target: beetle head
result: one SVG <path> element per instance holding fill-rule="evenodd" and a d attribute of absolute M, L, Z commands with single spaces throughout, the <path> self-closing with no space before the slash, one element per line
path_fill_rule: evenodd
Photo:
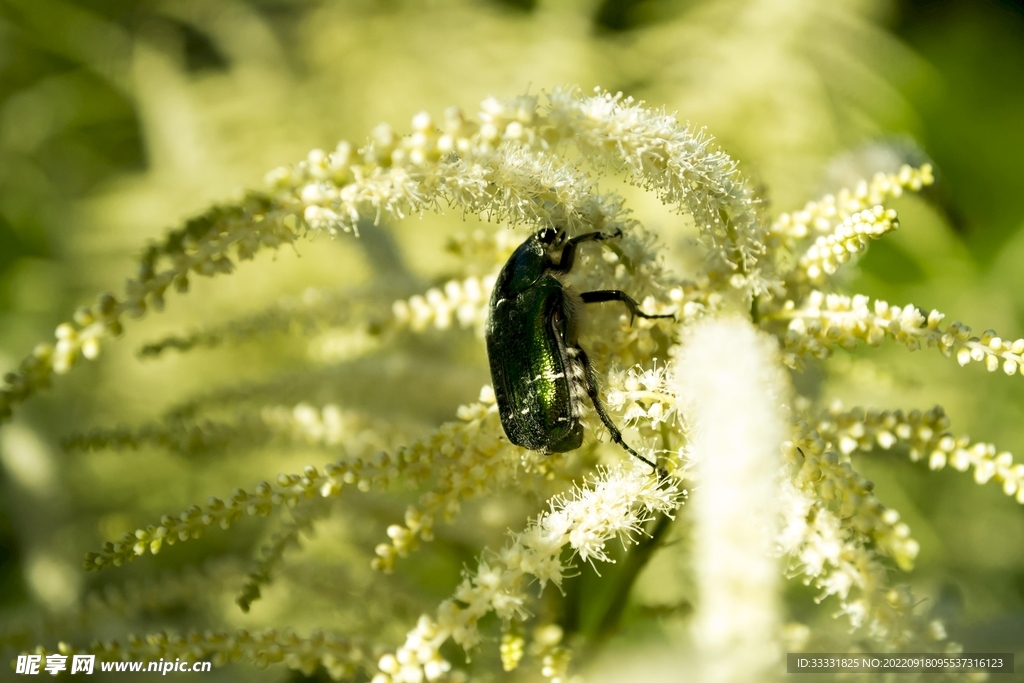
<path fill-rule="evenodd" d="M 493 296 L 495 301 L 515 296 L 529 288 L 551 268 L 557 264 L 561 249 L 566 240 L 565 231 L 554 227 L 545 227 L 532 235 L 515 250 L 499 274 L 495 287 Z"/>
<path fill-rule="evenodd" d="M 558 230 L 552 227 L 546 227 L 537 232 L 536 235 L 537 239 L 542 243 L 546 244 L 550 244 L 554 243 L 558 236 Z"/>
<path fill-rule="evenodd" d="M 567 239 L 567 235 L 565 231 L 559 228 L 551 227 L 547 227 L 542 229 L 535 234 L 535 238 L 544 246 L 546 251 L 550 252 L 554 250 L 559 249 L 564 245 Z"/>

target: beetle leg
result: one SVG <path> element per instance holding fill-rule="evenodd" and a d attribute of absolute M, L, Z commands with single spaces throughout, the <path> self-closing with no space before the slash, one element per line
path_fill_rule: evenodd
<path fill-rule="evenodd" d="M 580 243 L 590 241 L 600 241 L 619 237 L 623 234 L 620 229 L 612 233 L 592 232 L 582 234 L 567 241 L 563 248 L 558 265 L 553 268 L 554 271 L 564 273 L 569 272 L 574 264 L 576 249 Z"/>
<path fill-rule="evenodd" d="M 673 314 L 663 314 L 659 315 L 647 314 L 640 310 L 638 303 L 626 293 L 620 290 L 597 290 L 599 291 L 584 292 L 580 294 L 581 298 L 584 303 L 598 303 L 612 301 L 620 301 L 625 304 L 631 314 L 630 324 L 632 324 L 634 318 L 638 316 L 646 319 L 669 318 L 675 319 Z"/>
<path fill-rule="evenodd" d="M 583 375 L 582 380 L 587 393 L 591 400 L 602 422 L 609 431 L 612 441 L 617 444 L 633 456 L 650 466 L 659 477 L 667 476 L 666 472 L 658 467 L 655 463 L 642 456 L 625 442 L 620 431 L 611 419 L 600 399 L 597 388 L 596 376 L 587 354 L 577 345 L 574 349 L 577 361 L 583 365 Z"/>

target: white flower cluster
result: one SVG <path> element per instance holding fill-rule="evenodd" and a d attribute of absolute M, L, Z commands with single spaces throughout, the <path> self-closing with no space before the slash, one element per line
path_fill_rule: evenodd
<path fill-rule="evenodd" d="M 763 290 L 771 276 L 761 261 L 767 229 L 760 218 L 758 201 L 732 159 L 718 148 L 704 130 L 681 125 L 665 111 L 652 110 L 631 98 L 600 92 L 593 97 L 581 98 L 571 91 L 555 91 L 549 98 L 549 121 L 564 139 L 573 141 L 582 153 L 596 159 L 609 159 L 628 171 L 638 185 L 656 192 L 664 202 L 677 205 L 693 217 L 707 249 L 706 270 L 713 282 L 746 289 L 756 293 Z"/>
<path fill-rule="evenodd" d="M 774 318 L 790 320 L 784 341 L 787 353 L 784 361 L 792 367 L 800 367 L 804 354 L 821 359 L 829 357 L 834 346 L 852 350 L 859 340 L 873 346 L 879 346 L 887 337 L 905 345 L 911 351 L 927 348 L 936 348 L 947 357 L 954 355 L 962 366 L 974 361 L 983 362 L 989 372 L 1000 370 L 1009 375 L 1024 374 L 1024 338 L 1012 341 L 1002 339 L 992 330 L 986 330 L 980 337 L 972 335 L 971 328 L 959 322 L 950 323 L 943 332 L 939 327 L 945 315 L 935 310 L 927 314 L 912 305 L 900 307 L 862 295 L 849 296 L 813 291 L 802 307 L 796 308 L 790 301 Z"/>
<path fill-rule="evenodd" d="M 825 276 L 834 274 L 840 266 L 848 261 L 854 256 L 865 251 L 870 240 L 879 238 L 898 227 L 896 212 L 879 205 L 854 214 L 844 219 L 831 234 L 820 236 L 799 259 L 799 269 L 810 282 L 820 286 L 825 280 Z"/>
<path fill-rule="evenodd" d="M 512 482 L 524 490 L 535 484 L 538 476 L 516 478 L 519 473 L 534 475 L 549 471 L 556 463 L 547 463 L 547 467 L 536 467 L 536 461 L 542 455 L 523 451 L 509 442 L 504 436 L 491 387 L 486 385 L 481 391 L 480 402 L 460 407 L 458 413 L 460 421 L 445 424 L 428 437 L 397 451 L 402 462 L 412 465 L 427 478 L 432 479 L 432 484 L 405 513 L 404 524 L 392 524 L 386 529 L 390 542 L 377 545 L 372 567 L 386 573 L 392 572 L 397 558 L 404 557 L 417 548 L 420 540 L 429 541 L 433 540 L 433 529 L 438 519 L 450 523 L 461 511 L 463 501 L 486 495 Z"/>
<path fill-rule="evenodd" d="M 163 244 L 148 246 L 141 260 L 138 275 L 126 281 L 124 293 L 120 298 L 108 293 L 100 294 L 93 305 L 78 307 L 71 321 L 59 324 L 55 331 L 56 343 L 38 344 L 22 362 L 17 371 L 6 373 L 0 386 L 0 423 L 11 416 L 13 407 L 49 384 L 53 376 L 67 373 L 82 359 L 92 360 L 98 357 L 102 339 L 121 336 L 125 319 L 142 317 L 148 309 L 162 310 L 166 290 L 188 291 L 190 277 L 231 273 L 235 266 L 229 254 L 233 249 L 238 260 L 250 259 L 262 248 L 274 248 L 297 239 L 296 222 L 288 219 L 288 212 L 272 205 L 265 196 L 250 192 L 234 205 L 213 207 L 204 214 L 188 221 L 185 226 L 170 233 Z"/>
<path fill-rule="evenodd" d="M 779 597 L 780 572 L 774 546 L 778 532 L 778 489 L 782 468 L 780 449 L 790 427 L 787 412 L 789 389 L 785 374 L 780 369 L 775 341 L 740 317 L 703 320 L 691 329 L 678 352 L 674 373 L 680 402 L 686 407 L 690 429 L 687 450 L 697 484 L 693 500 L 695 576 L 698 603 L 692 626 L 694 641 L 701 656 L 701 679 L 709 683 L 736 683 L 767 678 L 778 668 L 780 620 Z"/>
<path fill-rule="evenodd" d="M 679 124 L 675 118 L 618 95 L 602 92 L 586 98 L 574 90 L 555 90 L 543 108 L 535 97 L 521 97 L 504 103 L 493 98 L 484 101 L 478 122 L 469 121 L 456 109 L 447 111 L 440 128 L 423 112 L 413 119 L 414 134 L 401 137 L 384 125 L 375 129 L 367 145 L 357 150 L 343 142 L 333 154 L 315 150 L 295 168 L 280 168 L 268 175 L 268 182 L 284 204 L 299 207 L 306 223 L 315 230 L 354 232 L 360 216 L 395 217 L 434 208 L 443 199 L 491 220 L 556 224 L 572 230 L 629 228 L 617 198 L 598 195 L 592 177 L 553 155 L 561 148 L 573 143 L 598 170 L 610 161 L 626 169 L 638 183 L 658 192 L 662 199 L 692 214 L 709 246 L 709 274 L 714 281 L 762 288 L 758 260 L 763 252 L 764 227 L 757 212 L 757 204 L 733 161 L 716 147 L 708 134 Z"/>
<path fill-rule="evenodd" d="M 805 423 L 799 421 L 796 426 L 797 444 L 787 448 L 787 455 L 794 471 L 793 482 L 797 487 L 813 493 L 818 500 L 836 514 L 843 524 L 851 527 L 866 540 L 873 542 L 880 551 L 891 556 L 900 568 L 906 571 L 911 570 L 920 548 L 918 542 L 912 538 L 909 526 L 900 520 L 900 515 L 896 510 L 884 508 L 873 493 L 874 484 L 853 470 L 848 455 L 841 456 L 832 449 L 833 444 L 825 440 Z"/>
<path fill-rule="evenodd" d="M 901 196 L 905 190 L 918 191 L 934 183 L 933 169 L 930 164 L 924 164 L 918 169 L 905 164 L 895 173 L 878 173 L 869 181 L 862 181 L 853 189 L 842 189 L 835 195 L 827 195 L 819 200 L 808 202 L 802 210 L 779 215 L 769 229 L 769 244 L 774 246 L 780 243 L 791 248 L 795 241 L 814 235 L 832 232 L 837 224 L 842 223 L 855 214 L 882 204 L 889 198 Z"/>
<path fill-rule="evenodd" d="M 267 175 L 271 196 L 252 193 L 236 205 L 214 208 L 169 235 L 165 243 L 146 250 L 138 278 L 129 281 L 123 299 L 103 294 L 94 306 L 76 312 L 75 322 L 60 326 L 56 345 L 40 345 L 17 372 L 7 374 L 0 390 L 0 419 L 7 419 L 13 406 L 47 384 L 51 375 L 67 372 L 78 359 L 98 356 L 100 338 L 121 334 L 123 316 L 142 316 L 149 306 L 160 309 L 167 288 L 187 291 L 190 272 L 206 275 L 231 272 L 235 264 L 227 254 L 234 248 L 238 259 L 250 259 L 258 249 L 295 241 L 304 231 L 355 232 L 362 217 L 400 218 L 411 213 L 440 208 L 442 199 L 488 219 L 560 225 L 573 232 L 585 229 L 630 230 L 618 197 L 598 195 L 593 178 L 554 153 L 577 141 L 598 169 L 612 159 L 625 163 L 645 183 L 660 190 L 667 201 L 680 201 L 711 238 L 715 275 L 759 282 L 753 271 L 764 231 L 755 215 L 752 201 L 731 160 L 711 144 L 710 137 L 681 126 L 674 118 L 603 92 L 587 99 L 574 91 L 557 91 L 549 97 L 549 114 L 542 112 L 535 97 L 523 97 L 504 103 L 492 98 L 484 102 L 479 122 L 468 121 L 457 109 L 448 110 L 440 127 L 424 112 L 413 117 L 413 134 L 401 137 L 386 125 L 378 126 L 362 149 L 342 141 L 332 153 L 314 150 L 295 167 L 276 169 Z M 169 267 L 158 271 L 161 261 L 170 261 Z M 603 125 L 596 115 L 609 117 Z"/>
<path fill-rule="evenodd" d="M 317 149 L 293 168 L 281 168 L 269 173 L 267 180 L 282 202 L 297 207 L 310 228 L 334 233 L 356 231 L 361 215 L 398 219 L 415 212 L 438 208 L 440 199 L 455 203 L 470 213 L 512 223 L 549 221 L 577 228 L 595 199 L 594 183 L 574 167 L 515 138 L 503 139 L 495 134 L 494 124 L 485 120 L 482 124 L 467 121 L 457 109 L 448 110 L 440 129 L 425 112 L 413 118 L 413 135 L 399 137 L 387 124 L 376 127 L 365 147 L 357 150 L 344 141 L 332 154 Z M 520 130 L 537 125 L 536 99 L 522 97 L 515 109 L 517 119 L 505 127 Z M 506 106 L 493 99 L 485 102 L 482 119 L 500 114 Z"/>
<path fill-rule="evenodd" d="M 362 427 L 361 420 L 345 413 L 337 405 L 329 404 L 319 409 L 307 403 L 301 403 L 293 407 L 281 406 L 268 406 L 261 411 L 261 417 L 265 424 L 271 425 L 281 430 L 288 430 L 297 438 L 312 443 L 335 445 L 343 443 L 350 437 L 354 427 Z"/>
<path fill-rule="evenodd" d="M 478 229 L 471 232 L 460 233 L 451 238 L 446 245 L 445 250 L 460 260 L 460 268 L 471 275 L 481 276 L 492 273 L 497 265 L 505 263 L 522 241 L 521 235 L 509 230 L 488 230 Z"/>
<path fill-rule="evenodd" d="M 926 621 L 914 615 L 914 599 L 906 586 L 889 587 L 886 569 L 850 526 L 846 525 L 811 492 L 802 490 L 789 481 L 783 483 L 780 494 L 784 523 L 779 539 L 780 551 L 790 557 L 793 571 L 822 590 L 818 602 L 835 595 L 839 601 L 841 614 L 846 615 L 854 629 L 865 628 L 870 637 L 894 647 L 918 646 L 932 649 L 946 639 L 944 627 L 940 621 Z"/>
<path fill-rule="evenodd" d="M 660 365 L 646 370 L 640 367 L 631 368 L 627 371 L 615 371 L 610 373 L 608 382 L 611 389 L 607 392 L 605 402 L 608 407 L 621 413 L 623 421 L 629 423 L 641 422 L 654 429 L 664 422 L 673 426 L 679 417 L 677 400 L 668 383 L 668 365 Z"/>
<path fill-rule="evenodd" d="M 384 655 L 378 662 L 380 673 L 373 678 L 374 683 L 420 683 L 439 679 L 451 667 L 438 650 L 449 638 L 467 649 L 477 646 L 481 636 L 477 624 L 482 617 L 492 611 L 505 620 L 523 620 L 527 615 L 526 576 L 537 577 L 542 588 L 550 582 L 560 586 L 567 568 L 561 561 L 562 549 L 568 545 L 584 562 L 609 561 L 605 546 L 616 537 L 624 543 L 633 542 L 646 521 L 660 514 L 671 514 L 680 503 L 683 494 L 671 480 L 658 481 L 643 467 L 604 470 L 587 486 L 551 501 L 549 510 L 534 520 L 502 550 L 489 560 L 482 560 L 474 573 L 467 575 L 451 598 L 440 605 L 434 618 L 424 615 L 407 637 L 405 644 L 393 654 Z"/>
<path fill-rule="evenodd" d="M 417 332 L 423 331 L 432 326 L 439 330 L 445 330 L 452 326 L 453 320 L 462 328 L 474 328 L 481 337 L 487 318 L 489 297 L 495 281 L 495 276 L 489 275 L 481 278 L 473 276 L 461 280 L 450 280 L 441 288 L 431 288 L 422 295 L 417 294 L 406 300 L 396 300 L 391 308 L 397 325 L 406 326 Z"/>
<path fill-rule="evenodd" d="M 940 405 L 926 411 L 912 410 L 908 412 L 857 408 L 844 412 L 841 402 L 835 401 L 815 423 L 817 431 L 825 438 L 836 444 L 845 455 L 856 450 L 870 451 L 877 445 L 886 451 L 898 445 L 906 445 L 912 462 L 927 459 L 930 469 L 937 470 L 949 465 L 962 473 L 973 467 L 975 481 L 981 485 L 993 479 L 1000 483 L 1005 494 L 1016 498 L 1019 503 L 1024 504 L 1024 464 L 1014 463 L 1012 453 L 998 450 L 994 444 L 981 442 L 972 443 L 968 436 L 955 436 L 949 432 L 950 420 Z"/>
<path fill-rule="evenodd" d="M 283 562 L 284 552 L 290 548 L 299 548 L 301 544 L 301 533 L 312 533 L 315 522 L 329 514 L 330 508 L 325 504 L 308 505 L 292 513 L 292 519 L 287 522 L 260 547 L 253 566 L 246 574 L 241 587 L 234 601 L 243 612 L 248 612 L 253 602 L 261 597 L 261 588 L 272 581 L 276 569 Z"/>

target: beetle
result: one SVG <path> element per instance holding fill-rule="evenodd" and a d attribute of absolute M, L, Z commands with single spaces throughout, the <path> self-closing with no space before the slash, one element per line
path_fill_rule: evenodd
<path fill-rule="evenodd" d="M 578 344 L 578 328 L 583 305 L 614 301 L 625 303 L 632 317 L 655 318 L 675 318 L 671 315 L 650 315 L 641 311 L 637 302 L 621 290 L 605 290 L 577 293 L 563 280 L 574 265 L 577 248 L 583 243 L 620 237 L 621 233 L 590 232 L 568 239 L 564 231 L 547 226 L 534 234 L 518 247 L 500 271 L 492 291 L 485 334 L 493 387 L 502 425 L 506 435 L 513 444 L 544 453 L 561 453 L 579 448 L 583 438 L 582 413 L 584 396 L 588 396 L 613 442 L 660 473 L 656 465 L 638 453 L 625 442 L 599 397 L 595 371 L 586 353 Z"/>

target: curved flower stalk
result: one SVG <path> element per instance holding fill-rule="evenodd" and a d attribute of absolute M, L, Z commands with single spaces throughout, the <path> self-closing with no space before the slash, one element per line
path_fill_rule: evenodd
<path fill-rule="evenodd" d="M 463 421 L 444 424 L 433 436 L 397 450 L 393 456 L 383 451 L 364 457 L 353 455 L 325 466 L 322 472 L 308 465 L 301 474 L 280 474 L 274 483 L 259 482 L 251 493 L 237 488 L 226 501 L 212 496 L 204 506 L 194 505 L 177 516 L 164 515 L 158 523 L 125 535 L 120 542 L 106 544 L 100 553 L 89 553 L 85 559 L 86 569 L 100 569 L 111 565 L 118 566 L 147 553 L 157 554 L 163 546 L 201 537 L 206 528 L 215 525 L 226 530 L 246 516 L 268 516 L 275 508 L 294 507 L 307 499 L 337 497 L 346 485 L 354 486 L 362 492 L 387 489 L 393 482 L 420 483 L 433 476 L 438 468 L 444 468 L 446 460 L 470 454 L 468 458 L 449 470 L 452 484 L 435 497 L 449 514 L 456 512 L 459 494 L 471 493 L 474 484 L 481 485 L 495 467 L 517 467 L 518 460 L 494 457 L 500 444 L 496 434 L 483 443 L 476 438 L 486 429 L 493 433 L 493 427 L 486 424 L 494 408 L 479 404 L 459 410 Z M 414 532 L 420 536 L 429 535 L 433 519 L 425 514 Z M 450 444 L 460 438 L 465 446 L 453 448 Z"/>
<path fill-rule="evenodd" d="M 382 452 L 369 469 L 363 459 L 355 458 L 327 465 L 322 475 L 314 466 L 308 466 L 302 474 L 282 474 L 278 478 L 276 487 L 265 481 L 258 483 L 253 494 L 237 488 L 226 501 L 212 496 L 204 506 L 194 505 L 177 516 L 164 515 L 160 522 L 124 535 L 121 541 L 104 545 L 100 553 L 87 553 L 84 562 L 85 569 L 96 570 L 111 566 L 120 566 L 147 553 L 157 554 L 165 546 L 201 537 L 206 528 L 215 524 L 225 530 L 246 516 L 268 516 L 276 507 L 298 505 L 301 500 L 319 495 L 325 498 L 338 495 L 344 484 L 352 484 L 362 491 L 370 491 L 374 484 L 383 488 L 387 483 L 390 458 Z"/>
<path fill-rule="evenodd" d="M 259 482 L 252 493 L 237 488 L 227 500 L 211 497 L 205 506 L 194 505 L 177 516 L 164 515 L 159 522 L 125 535 L 120 542 L 106 544 L 100 553 L 89 553 L 84 560 L 87 570 L 121 565 L 147 553 L 156 554 L 166 545 L 201 537 L 207 527 L 216 525 L 225 530 L 246 516 L 269 516 L 274 509 L 284 506 L 292 508 L 310 499 L 338 497 L 345 485 L 355 485 L 361 492 L 386 490 L 392 483 L 420 484 L 432 479 L 436 482 L 405 515 L 404 525 L 392 525 L 386 530 L 392 542 L 378 545 L 372 566 L 387 573 L 393 570 L 396 557 L 405 557 L 422 540 L 432 540 L 436 519 L 451 521 L 460 510 L 462 501 L 491 491 L 514 479 L 519 467 L 547 476 L 551 469 L 503 439 L 489 387 L 483 392 L 484 402 L 460 408 L 460 421 L 447 423 L 425 439 L 397 449 L 392 457 L 385 451 L 364 455 L 353 454 L 319 470 L 309 465 L 301 474 L 280 474 L 275 483 Z M 286 414 L 290 427 L 309 440 L 330 441 L 331 435 L 318 420 L 319 413 L 306 405 L 294 409 L 298 421 Z M 328 408 L 325 415 L 337 412 Z"/>
<path fill-rule="evenodd" d="M 261 597 L 261 587 L 272 582 L 272 573 L 282 563 L 285 551 L 291 548 L 301 548 L 301 534 L 311 534 L 317 521 L 327 516 L 330 511 L 326 505 L 306 506 L 292 510 L 292 519 L 284 523 L 258 551 L 254 567 L 245 575 L 242 588 L 234 601 L 243 612 L 249 612 L 252 604 Z"/>
<path fill-rule="evenodd" d="M 1024 339 L 1004 340 L 991 329 L 979 336 L 972 336 L 971 328 L 957 321 L 950 323 L 943 332 L 939 326 L 945 316 L 936 310 L 926 314 L 914 306 L 894 306 L 877 299 L 872 304 L 870 298 L 864 295 L 848 296 L 813 291 L 801 307 L 791 306 L 768 318 L 789 320 L 785 339 L 787 364 L 798 369 L 803 363 L 802 357 L 827 358 L 836 346 L 852 350 L 860 341 L 876 347 L 887 340 L 893 340 L 905 345 L 911 351 L 927 348 L 936 348 L 947 357 L 954 355 L 962 367 L 973 361 L 982 362 L 990 373 L 1000 370 L 1009 375 L 1024 373 Z"/>
<path fill-rule="evenodd" d="M 787 453 L 789 461 L 796 471 L 793 481 L 799 488 L 811 491 L 818 500 L 836 514 L 841 524 L 865 542 L 873 543 L 885 554 L 890 555 L 903 571 L 912 571 L 920 546 L 910 535 L 910 528 L 901 521 L 898 511 L 885 508 L 873 493 L 873 483 L 854 471 L 848 457 L 824 449 L 826 444 L 818 434 L 804 423 L 796 423 L 796 441 Z"/>
<path fill-rule="evenodd" d="M 492 389 L 488 386 L 482 390 L 479 403 L 460 408 L 459 417 L 475 425 L 475 430 L 455 431 L 444 427 L 412 448 L 399 450 L 406 459 L 417 460 L 414 451 L 419 450 L 433 473 L 431 486 L 405 513 L 403 524 L 391 524 L 386 531 L 391 542 L 377 545 L 372 566 L 386 574 L 394 571 L 396 559 L 405 557 L 417 548 L 420 540 L 431 541 L 434 536 L 433 530 L 438 521 L 450 523 L 461 513 L 463 502 L 483 497 L 513 485 L 519 493 L 551 495 L 547 482 L 554 480 L 556 486 L 568 479 L 564 462 L 512 446 L 505 438 L 497 412 Z M 590 420 L 587 428 L 597 430 L 596 420 Z M 432 459 L 430 453 L 442 453 L 447 457 Z"/>
<path fill-rule="evenodd" d="M 846 615 L 853 629 L 864 628 L 871 637 L 890 647 L 903 648 L 919 647 L 926 650 L 956 648 L 955 644 L 946 642 L 945 628 L 941 621 L 924 619 L 914 613 L 915 602 L 906 586 L 890 586 L 889 574 L 880 558 L 888 554 L 904 572 L 912 569 L 919 547 L 897 511 L 885 508 L 873 494 L 873 484 L 855 471 L 846 455 L 827 450 L 833 444 L 799 420 L 794 427 L 794 440 L 784 449 L 793 475 L 783 488 L 785 526 L 780 536 L 780 548 L 790 559 L 791 572 L 822 590 L 818 602 L 833 595 L 840 601 L 840 614 Z"/>
<path fill-rule="evenodd" d="M 894 209 L 885 209 L 879 204 L 872 209 L 868 209 L 849 216 L 830 234 L 819 237 L 798 260 L 798 276 L 804 276 L 809 282 L 820 286 L 825 280 L 826 276 L 834 274 L 842 264 L 866 250 L 870 240 L 878 239 L 899 226 Z"/>
<path fill-rule="evenodd" d="M 340 328 L 361 329 L 377 340 L 398 329 L 409 329 L 418 333 L 432 327 L 441 330 L 447 329 L 453 321 L 463 328 L 474 328 L 481 336 L 486 317 L 486 304 L 494 282 L 495 261 L 488 268 L 489 275 L 448 280 L 442 287 L 434 287 L 408 298 L 395 298 L 395 286 L 385 283 L 375 288 L 349 288 L 337 291 L 309 288 L 298 297 L 288 297 L 259 312 L 194 330 L 185 334 L 170 335 L 142 346 L 138 353 L 142 357 L 156 357 L 171 349 L 186 352 L 198 347 L 215 347 L 228 342 L 236 343 L 261 337 L 274 332 L 284 333 L 299 330 L 310 335 Z M 375 307 L 366 304 L 375 299 L 379 303 Z M 390 312 L 385 302 L 391 302 Z"/>
<path fill-rule="evenodd" d="M 883 205 L 888 199 L 901 196 L 906 191 L 917 192 L 935 182 L 932 166 L 924 163 L 919 169 L 904 164 L 896 173 L 877 172 L 870 181 L 862 181 L 853 189 L 844 188 L 835 195 L 828 195 L 818 200 L 808 202 L 802 210 L 780 214 L 772 223 L 768 231 L 768 244 L 779 250 L 793 250 L 799 242 L 809 237 L 815 237 L 836 231 L 836 226 L 847 222 L 857 214 Z"/>
<path fill-rule="evenodd" d="M 451 599 L 442 602 L 434 617 L 423 614 L 401 648 L 380 658 L 374 683 L 415 683 L 440 679 L 452 666 L 440 653 L 440 648 L 449 638 L 469 651 L 480 642 L 479 620 L 492 611 L 504 621 L 526 619 L 529 597 L 525 591 L 526 578 L 532 576 L 538 580 L 542 589 L 549 583 L 560 586 L 568 568 L 561 560 L 562 550 L 567 546 L 584 562 L 611 561 L 604 546 L 616 537 L 625 544 L 634 541 L 646 522 L 658 514 L 670 514 L 677 508 L 684 494 L 671 479 L 660 483 L 641 468 L 603 470 L 595 480 L 563 497 L 557 497 L 551 501 L 549 510 L 530 522 L 521 534 L 514 534 L 509 544 L 494 556 L 481 560 L 475 572 L 467 573 Z"/>
<path fill-rule="evenodd" d="M 142 346 L 139 351 L 140 358 L 157 357 L 169 350 L 185 352 L 198 347 L 213 347 L 229 342 L 238 342 L 261 337 L 274 332 L 287 332 L 298 329 L 308 334 L 330 326 L 345 325 L 362 317 L 369 317 L 367 299 L 383 298 L 384 292 L 368 291 L 353 288 L 337 291 L 309 288 L 297 297 L 287 297 L 256 313 L 208 326 L 200 327 L 190 333 L 170 335 Z"/>
<path fill-rule="evenodd" d="M 318 408 L 303 402 L 295 406 L 267 406 L 256 412 L 239 412 L 233 421 L 196 420 L 192 415 L 171 415 L 162 422 L 131 428 L 96 429 L 64 440 L 63 445 L 69 451 L 84 451 L 106 449 L 137 450 L 147 445 L 157 446 L 185 456 L 194 456 L 217 452 L 245 450 L 273 443 L 309 444 L 330 447 L 345 445 L 348 452 L 367 457 L 377 450 L 390 448 L 403 441 L 400 430 L 394 423 L 378 418 L 372 418 L 356 411 L 343 410 L 334 403 Z"/>
<path fill-rule="evenodd" d="M 845 455 L 858 450 L 868 452 L 876 446 L 888 451 L 896 446 L 905 446 L 912 461 L 917 462 L 926 458 L 930 469 L 937 470 L 949 465 L 962 473 L 973 467 L 975 481 L 981 485 L 993 480 L 1000 484 L 1006 495 L 1015 497 L 1018 503 L 1024 504 L 1024 464 L 1014 463 L 1012 454 L 1006 451 L 999 451 L 993 443 L 973 442 L 966 436 L 955 436 L 948 431 L 951 422 L 940 405 L 926 411 L 912 410 L 908 412 L 857 408 L 844 412 L 841 402 L 836 401 L 816 421 L 817 431 Z"/>
<path fill-rule="evenodd" d="M 907 586 L 890 587 L 886 569 L 875 554 L 856 537 L 852 529 L 846 525 L 811 492 L 800 490 L 795 483 L 784 482 L 780 492 L 784 523 L 780 539 L 780 548 L 791 560 L 791 572 L 796 576 L 803 576 L 806 583 L 812 583 L 823 592 L 815 599 L 819 602 L 834 595 L 840 602 L 839 614 L 847 616 L 853 629 L 863 628 L 876 641 L 898 649 L 955 650 L 957 644 L 946 641 L 945 628 L 941 621 L 925 619 L 914 614 L 915 599 Z"/>
<path fill-rule="evenodd" d="M 651 110 L 631 98 L 605 93 L 582 99 L 570 91 L 556 91 L 549 99 L 551 123 L 562 138 L 572 140 L 584 155 L 597 159 L 611 157 L 642 187 L 652 190 L 666 203 L 675 204 L 693 216 L 707 251 L 706 271 L 713 284 L 737 287 L 755 295 L 767 289 L 773 276 L 761 259 L 767 230 L 761 221 L 757 198 L 731 158 L 718 149 L 706 131 L 678 125 L 674 117 L 663 111 Z"/>
<path fill-rule="evenodd" d="M 740 180 L 732 160 L 712 146 L 710 138 L 679 125 L 674 118 L 650 110 L 631 100 L 602 93 L 589 97 L 558 90 L 549 97 L 551 111 L 545 115 L 536 98 L 522 97 L 505 104 L 493 99 L 485 101 L 479 123 L 468 121 L 458 110 L 449 110 L 440 128 L 425 113 L 415 116 L 412 135 L 401 137 L 385 124 L 376 128 L 363 149 L 342 142 L 332 154 L 317 149 L 293 168 L 280 168 L 268 174 L 270 193 L 249 195 L 238 204 L 214 208 L 144 252 L 138 278 L 129 281 L 122 299 L 104 293 L 94 307 L 76 312 L 75 322 L 58 326 L 56 346 L 40 345 L 0 389 L 0 420 L 9 416 L 13 406 L 47 384 L 53 374 L 64 374 L 79 358 L 96 358 L 102 337 L 119 335 L 125 315 L 140 317 L 150 306 L 159 309 L 168 286 L 186 291 L 190 271 L 203 275 L 232 272 L 231 250 L 239 260 L 250 258 L 259 248 L 290 242 L 309 232 L 357 232 L 361 216 L 397 218 L 438 207 L 443 200 L 494 221 L 562 225 L 573 233 L 583 229 L 622 230 L 628 236 L 630 225 L 616 196 L 598 196 L 589 177 L 551 154 L 557 146 L 587 140 L 581 149 L 598 162 L 619 158 L 639 178 L 663 190 L 666 201 L 681 201 L 710 239 L 716 265 L 708 273 L 761 281 L 753 270 L 761 234 L 752 199 Z M 633 121 L 636 134 L 620 125 L 601 126 L 598 114 Z M 650 287 L 631 289 L 645 295 Z"/>
<path fill-rule="evenodd" d="M 430 490 L 421 495 L 417 504 L 407 508 L 403 524 L 393 524 L 386 529 L 390 542 L 377 545 L 372 567 L 386 573 L 392 573 L 397 558 L 404 557 L 417 548 L 419 540 L 432 541 L 434 527 L 438 519 L 449 522 L 460 512 L 463 501 L 489 493 L 513 480 L 521 464 L 529 471 L 540 465 L 535 459 L 504 439 L 490 386 L 481 391 L 481 402 L 460 409 L 460 417 L 471 425 L 469 429 L 442 428 L 412 448 L 403 450 L 403 457 L 430 472 L 435 482 Z"/>
<path fill-rule="evenodd" d="M 101 340 L 121 335 L 125 318 L 138 318 L 145 314 L 148 308 L 162 309 L 165 293 L 171 287 L 180 292 L 187 291 L 190 277 L 194 274 L 205 276 L 232 272 L 234 265 L 229 254 L 233 249 L 238 260 L 250 259 L 258 250 L 294 241 L 298 235 L 296 222 L 264 193 L 250 193 L 236 204 L 215 207 L 169 234 L 163 243 L 148 247 L 141 258 L 138 276 L 127 281 L 122 298 L 109 293 L 100 295 L 93 306 L 79 308 L 70 322 L 62 323 L 55 330 L 56 344 L 38 344 L 32 354 L 23 361 L 18 371 L 5 374 L 4 386 L 0 388 L 0 421 L 8 419 L 14 406 L 49 384 L 52 376 L 66 373 L 82 358 L 92 360 L 99 356 Z"/>

